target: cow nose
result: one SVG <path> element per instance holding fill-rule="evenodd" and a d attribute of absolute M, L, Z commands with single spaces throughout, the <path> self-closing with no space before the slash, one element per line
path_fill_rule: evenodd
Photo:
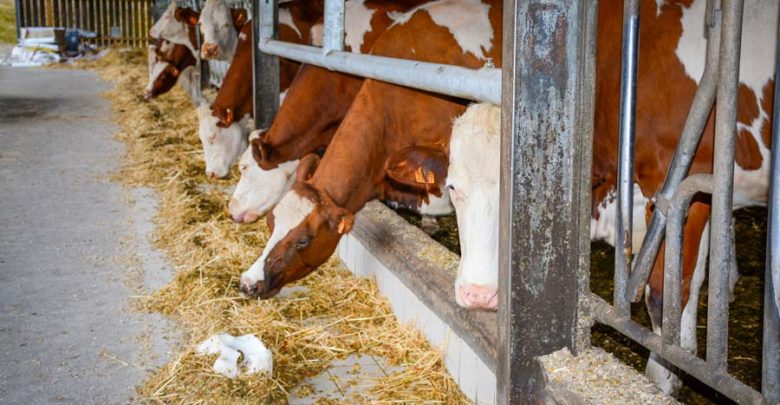
<path fill-rule="evenodd" d="M 247 213 L 243 212 L 233 212 L 231 209 L 231 217 L 234 222 L 238 223 L 242 223 L 244 222 L 245 214 Z"/>
<path fill-rule="evenodd" d="M 281 288 L 271 288 L 269 283 L 266 281 L 260 281 L 254 282 L 250 280 L 242 278 L 240 282 L 240 288 L 241 292 L 247 295 L 252 298 L 268 299 L 273 297 L 278 294 Z"/>
<path fill-rule="evenodd" d="M 203 44 L 201 53 L 203 58 L 210 58 L 217 57 L 219 52 L 219 48 L 216 44 L 212 44 L 208 43 L 210 44 Z"/>
<path fill-rule="evenodd" d="M 151 99 L 152 95 L 152 92 L 150 90 L 146 89 L 145 89 L 143 93 L 143 97 L 146 101 L 147 100 Z"/>
<path fill-rule="evenodd" d="M 207 177 L 212 180 L 214 180 L 218 179 L 218 177 L 216 173 L 212 171 L 208 171 L 207 169 L 206 173 Z"/>
<path fill-rule="evenodd" d="M 464 284 L 460 286 L 458 293 L 459 295 L 459 301 L 464 304 L 465 307 L 471 309 L 478 309 L 497 310 L 497 301 L 498 295 L 496 287 L 488 286 L 480 286 L 472 284 Z"/>

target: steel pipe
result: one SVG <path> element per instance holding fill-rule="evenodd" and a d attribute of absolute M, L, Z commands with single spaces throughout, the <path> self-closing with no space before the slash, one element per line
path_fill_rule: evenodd
<path fill-rule="evenodd" d="M 254 117 L 256 128 L 269 128 L 279 108 L 279 94 L 280 90 L 279 75 L 279 62 L 277 57 L 259 51 L 258 46 L 253 46 L 252 50 L 253 56 L 253 71 Z M 265 38 L 269 39 L 276 38 L 278 25 L 278 0 L 253 0 L 252 7 L 252 13 L 255 26 L 253 26 L 253 43 L 257 44 Z"/>
<path fill-rule="evenodd" d="M 723 3 L 723 28 L 721 32 L 719 83 L 716 111 L 716 123 L 714 145 L 713 176 L 715 180 L 713 187 L 711 215 L 711 232 L 708 291 L 707 362 L 714 369 L 727 372 L 729 283 L 731 258 L 733 254 L 732 238 L 733 228 L 732 221 L 737 102 L 737 96 L 739 85 L 739 68 L 742 27 L 743 0 L 732 0 Z"/>
<path fill-rule="evenodd" d="M 665 260 L 663 294 L 662 325 L 662 331 L 663 343 L 667 345 L 680 345 L 681 313 L 682 309 L 681 290 L 682 279 L 681 274 L 683 231 L 685 220 L 691 200 L 698 192 L 712 193 L 712 175 L 697 174 L 688 177 L 680 184 L 670 202 L 666 228 L 667 238 L 665 246 Z"/>
<path fill-rule="evenodd" d="M 259 45 L 260 50 L 265 53 L 345 73 L 388 82 L 399 85 L 437 93 L 499 105 L 501 104 L 501 70 L 494 68 L 471 69 L 458 66 L 439 64 L 339 51 L 334 51 L 324 54 L 320 48 L 282 42 L 274 40 L 262 39 Z"/>
<path fill-rule="evenodd" d="M 656 196 L 656 208 L 652 214 L 643 243 L 634 261 L 634 266 L 627 284 L 626 295 L 626 300 L 637 302 L 641 299 L 646 281 L 652 269 L 664 238 L 664 232 L 666 220 L 665 213 L 659 209 L 659 203 L 669 199 L 687 174 L 691 166 L 694 156 L 714 103 L 717 89 L 719 58 L 721 19 L 721 11 L 712 7 L 707 7 L 713 11 L 708 17 L 709 36 L 707 44 L 705 69 L 696 92 L 678 144 L 670 164 L 669 170 L 661 190 Z"/>
<path fill-rule="evenodd" d="M 628 278 L 633 255 L 632 242 L 633 216 L 635 122 L 636 118 L 636 92 L 640 12 L 640 0 L 625 0 L 624 5 L 623 18 L 620 109 L 619 116 L 618 177 L 617 204 L 619 210 L 616 220 L 614 287 L 613 297 L 616 310 L 623 315 L 630 314 L 630 304 L 625 295 L 626 283 Z"/>
<path fill-rule="evenodd" d="M 344 26 L 345 12 L 345 4 L 344 0 L 326 0 L 325 3 L 324 29 L 322 43 L 322 52 L 326 54 L 332 51 L 344 51 L 344 40 L 345 30 Z"/>
<path fill-rule="evenodd" d="M 776 76 L 775 83 L 773 119 L 773 132 L 771 156 L 770 181 L 768 203 L 767 257 L 765 275 L 764 304 L 762 380 L 762 392 L 769 401 L 780 402 L 780 154 L 778 150 L 780 146 L 780 87 Z M 780 25 L 778 25 L 778 40 L 776 51 L 776 72 L 780 71 Z"/>

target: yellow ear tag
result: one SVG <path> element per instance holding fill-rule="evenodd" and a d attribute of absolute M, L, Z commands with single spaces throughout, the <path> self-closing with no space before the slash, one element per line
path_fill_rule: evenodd
<path fill-rule="evenodd" d="M 339 223 L 337 232 L 340 234 L 344 234 L 346 230 L 347 226 L 346 220 L 343 217 Z"/>
<path fill-rule="evenodd" d="M 426 181 L 422 172 L 422 168 L 418 168 L 415 172 L 415 180 L 417 183 L 426 184 Z"/>

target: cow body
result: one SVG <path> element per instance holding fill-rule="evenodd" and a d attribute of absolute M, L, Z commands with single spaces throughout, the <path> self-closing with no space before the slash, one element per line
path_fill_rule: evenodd
<path fill-rule="evenodd" d="M 452 119 L 463 112 L 465 103 L 460 100 L 431 94 L 373 80 L 365 80 L 347 114 L 335 134 L 320 163 L 310 154 L 299 165 L 296 184 L 273 211 L 274 230 L 262 256 L 242 277 L 241 285 L 244 292 L 254 296 L 269 297 L 277 293 L 283 285 L 303 277 L 325 261 L 334 251 L 341 236 L 350 230 L 354 214 L 373 198 L 386 199 L 416 207 L 431 194 L 437 194 L 444 181 Z M 446 63 L 475 68 L 483 67 L 489 57 L 500 66 L 502 6 L 500 1 L 444 0 L 427 3 L 410 12 L 394 15 L 395 23 L 377 41 L 372 52 L 380 55 L 438 63 Z"/>
<path fill-rule="evenodd" d="M 646 214 L 653 208 L 649 200 L 662 186 L 704 67 L 706 44 L 703 25 L 706 0 L 657 2 L 648 0 L 643 2 L 638 71 L 634 205 L 634 243 L 638 247 L 644 238 Z M 739 97 L 734 185 L 734 209 L 751 205 L 765 205 L 767 200 L 771 119 L 777 19 L 777 2 L 765 0 L 748 0 L 745 5 Z M 470 197 L 485 193 L 484 180 L 500 175 L 496 166 L 481 166 L 474 162 L 496 160 L 500 152 L 496 142 L 469 143 L 468 138 L 483 132 L 491 133 L 485 139 L 498 137 L 499 118 L 496 107 L 474 106 L 454 127 L 448 184 L 454 190 L 466 190 L 466 196 L 451 191 L 458 216 L 463 254 L 460 272 L 485 277 L 484 286 L 497 285 L 498 275 L 497 266 L 487 272 L 480 262 L 496 263 L 477 258 L 499 255 L 495 229 L 487 229 L 472 239 L 473 222 L 483 223 L 488 212 L 498 219 L 498 187 L 493 187 L 488 196 Z M 601 3 L 599 19 L 596 89 L 595 127 L 593 149 L 591 238 L 604 240 L 614 246 L 620 73 L 620 61 L 622 20 L 621 2 L 614 0 Z M 707 199 L 694 199 L 684 230 L 683 263 L 683 305 L 681 345 L 692 352 L 696 351 L 696 314 L 699 290 L 703 282 L 709 243 Z M 663 290 L 663 248 L 649 279 L 645 297 L 655 332 L 660 332 Z M 695 155 L 690 173 L 712 173 L 714 119 L 713 111 Z M 648 375 L 664 392 L 673 393 L 679 385 L 679 381 L 656 355 L 652 355 L 647 368 Z M 478 194 L 467 192 L 484 187 Z M 484 299 L 471 302 L 485 303 Z"/>

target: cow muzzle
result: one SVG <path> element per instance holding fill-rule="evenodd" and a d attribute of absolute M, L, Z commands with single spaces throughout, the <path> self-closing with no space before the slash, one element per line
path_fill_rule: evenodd
<path fill-rule="evenodd" d="M 468 309 L 480 309 L 491 310 L 493 311 L 497 309 L 498 295 L 497 287 L 487 286 L 482 286 L 471 284 L 462 284 L 458 286 L 456 293 L 458 295 L 457 300 L 459 304 Z"/>
<path fill-rule="evenodd" d="M 219 48 L 217 44 L 209 43 L 202 44 L 201 53 L 202 58 L 208 59 L 215 58 L 219 56 Z"/>
<path fill-rule="evenodd" d="M 241 292 L 248 296 L 252 298 L 267 299 L 271 298 L 280 293 L 281 287 L 277 287 L 271 288 L 271 284 L 265 281 L 258 281 L 253 283 L 242 279 L 240 285 Z"/>

